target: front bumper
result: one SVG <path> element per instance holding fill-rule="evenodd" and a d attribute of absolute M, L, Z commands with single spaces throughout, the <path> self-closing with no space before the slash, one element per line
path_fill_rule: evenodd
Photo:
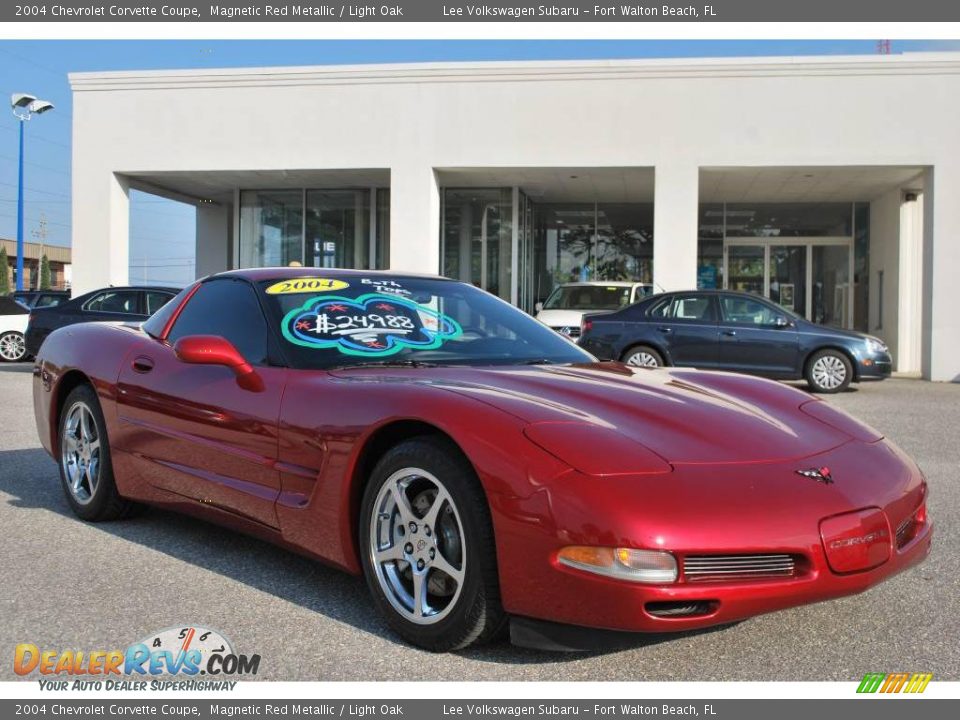
<path fill-rule="evenodd" d="M 545 488 L 526 499 L 499 500 L 496 510 L 501 586 L 505 609 L 515 618 L 514 640 L 519 644 L 567 649 L 594 647 L 605 632 L 656 633 L 691 631 L 732 623 L 760 614 L 860 593 L 923 561 L 931 549 L 932 525 L 927 518 L 905 542 L 897 538 L 897 529 L 927 501 L 921 473 L 896 447 L 882 440 L 874 443 L 850 442 L 813 459 L 745 465 L 687 466 L 659 479 L 586 477 L 572 472 L 554 482 L 562 491 Z M 845 573 L 831 571 L 819 527 L 824 519 L 870 507 L 882 509 L 889 524 L 890 559 L 868 570 Z M 558 549 L 567 545 L 619 546 L 669 550 L 679 559 L 680 576 L 675 583 L 651 585 L 613 579 L 562 565 L 555 560 Z M 698 578 L 685 574 L 688 556 L 774 554 L 789 554 L 798 560 L 792 575 L 733 579 Z M 829 485 L 795 474 L 798 466 L 829 464 L 837 483 Z M 691 614 L 663 615 L 663 608 L 681 605 L 697 608 Z M 584 643 L 577 642 L 578 633 L 577 626 L 586 632 Z"/>
<path fill-rule="evenodd" d="M 875 354 L 866 355 L 858 360 L 857 367 L 857 377 L 861 380 L 878 380 L 886 378 L 890 376 L 892 371 L 892 356 L 888 353 L 873 353 Z"/>

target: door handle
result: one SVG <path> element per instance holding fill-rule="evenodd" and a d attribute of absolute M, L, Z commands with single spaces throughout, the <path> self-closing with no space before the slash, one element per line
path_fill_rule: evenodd
<path fill-rule="evenodd" d="M 150 372 L 154 367 L 154 361 L 150 358 L 146 356 L 137 356 L 132 363 L 132 369 L 136 372 L 141 374 Z"/>
<path fill-rule="evenodd" d="M 664 326 L 661 326 L 656 329 L 661 333 L 668 334 L 672 332 L 672 328 Z"/>
<path fill-rule="evenodd" d="M 735 330 L 725 330 L 721 333 L 726 336 L 736 336 L 736 333 L 737 334 Z"/>

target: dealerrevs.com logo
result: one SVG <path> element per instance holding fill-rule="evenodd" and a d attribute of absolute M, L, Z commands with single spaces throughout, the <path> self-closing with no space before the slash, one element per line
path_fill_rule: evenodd
<path fill-rule="evenodd" d="M 235 653 L 231 642 L 219 632 L 196 625 L 170 628 L 152 634 L 122 650 L 101 650 L 45 649 L 33 643 L 19 643 L 14 651 L 14 672 L 21 676 L 40 675 L 43 689 L 96 689 L 147 690 L 146 678 L 162 676 L 186 676 L 194 682 L 150 682 L 150 689 L 231 689 L 236 683 L 224 678 L 256 675 L 261 661 L 260 654 L 247 655 Z M 70 678 L 74 681 L 54 680 L 57 676 Z M 197 676 L 206 676 L 205 682 L 196 681 Z"/>

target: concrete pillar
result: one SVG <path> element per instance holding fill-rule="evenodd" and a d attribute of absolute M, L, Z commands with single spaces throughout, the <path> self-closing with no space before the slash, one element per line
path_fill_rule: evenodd
<path fill-rule="evenodd" d="M 897 333 L 897 345 L 895 353 L 896 372 L 919 375 L 921 371 L 922 343 L 922 293 L 923 283 L 922 274 L 923 252 L 923 194 L 907 188 L 901 194 L 898 258 Z M 907 195 L 916 196 L 913 200 L 908 200 Z"/>
<path fill-rule="evenodd" d="M 203 203 L 196 208 L 195 274 L 199 278 L 230 269 L 230 246 L 232 239 L 230 230 L 232 207 L 225 204 Z"/>
<path fill-rule="evenodd" d="M 129 283 L 129 184 L 125 178 L 108 171 L 101 171 L 96 174 L 77 171 L 75 162 L 73 188 L 72 238 L 72 258 L 74 267 L 72 288 L 74 296 L 103 287 L 125 285 Z"/>
<path fill-rule="evenodd" d="M 924 180 L 924 250 L 923 333 L 923 375 L 931 380 L 960 382 L 960 315 L 956 310 L 956 272 L 960 265 L 960 204 L 956 200 L 960 195 L 960 160 L 953 158 L 926 172 Z"/>
<path fill-rule="evenodd" d="M 435 171 L 429 166 L 411 164 L 392 168 L 391 174 L 390 231 L 391 244 L 390 255 L 390 270 L 438 274 L 440 270 L 440 205 L 439 192 Z"/>
<path fill-rule="evenodd" d="M 696 289 L 697 261 L 699 169 L 695 164 L 679 164 L 658 165 L 655 170 L 653 278 L 657 291 Z"/>

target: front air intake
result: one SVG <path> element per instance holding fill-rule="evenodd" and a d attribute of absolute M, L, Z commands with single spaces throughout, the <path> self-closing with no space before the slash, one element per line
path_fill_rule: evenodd
<path fill-rule="evenodd" d="M 707 601 L 674 601 L 650 602 L 645 605 L 646 612 L 652 616 L 665 618 L 701 616 L 711 614 L 719 604 L 715 601 L 709 600 Z"/>
<path fill-rule="evenodd" d="M 683 561 L 683 576 L 688 582 L 711 581 L 724 581 L 750 579 L 762 579 L 774 577 L 788 577 L 796 575 L 796 561 L 793 555 L 786 554 L 753 554 L 749 555 L 688 555 Z"/>

